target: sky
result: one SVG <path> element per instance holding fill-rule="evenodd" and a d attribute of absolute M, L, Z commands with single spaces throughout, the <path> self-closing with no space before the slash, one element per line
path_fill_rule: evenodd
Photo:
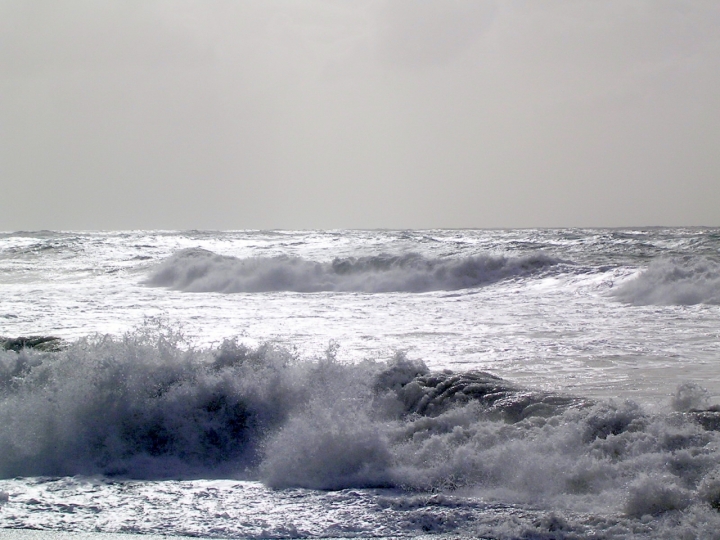
<path fill-rule="evenodd" d="M 133 0 L 1 0 L 0 9 L 0 230 L 437 228 L 558 227 L 720 225 L 720 2 L 713 0 Z"/>

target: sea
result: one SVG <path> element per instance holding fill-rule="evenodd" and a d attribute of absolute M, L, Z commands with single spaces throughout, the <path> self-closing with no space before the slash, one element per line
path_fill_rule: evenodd
<path fill-rule="evenodd" d="M 465 538 L 510 539 L 720 538 L 720 228 L 634 228 L 630 229 L 113 231 L 99 232 L 51 231 L 0 233 L 0 521 L 0 528 L 224 538 Z"/>

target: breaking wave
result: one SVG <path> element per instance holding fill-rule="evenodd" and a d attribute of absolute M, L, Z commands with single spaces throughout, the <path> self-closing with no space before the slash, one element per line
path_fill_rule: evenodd
<path fill-rule="evenodd" d="M 196 349 L 185 344 L 177 333 L 167 328 L 144 327 L 119 338 L 100 336 L 79 340 L 61 351 L 0 351 L 0 477 L 96 474 L 133 478 L 223 477 L 257 479 L 274 488 L 299 487 L 322 489 L 389 487 L 422 493 L 448 491 L 476 494 L 486 500 L 592 512 L 619 511 L 632 519 L 720 506 L 720 409 L 707 406 L 707 394 L 695 385 L 683 385 L 671 403 L 676 411 L 651 415 L 633 402 L 611 403 L 529 390 L 483 372 L 432 372 L 421 362 L 398 355 L 388 361 L 345 364 L 336 360 L 332 346 L 324 357 L 302 362 L 288 350 L 268 344 L 252 349 L 230 339 L 216 348 Z"/>
<path fill-rule="evenodd" d="M 687 257 L 680 259 L 661 259 L 652 261 L 648 268 L 637 276 L 625 282 L 611 292 L 613 296 L 623 301 L 637 305 L 675 305 L 720 304 L 720 264 L 712 259 Z"/>
<path fill-rule="evenodd" d="M 515 257 L 484 255 L 454 259 L 430 259 L 418 254 L 382 255 L 354 258 L 336 259 L 331 262 L 317 262 L 295 257 L 250 258 L 244 259 L 219 255 L 203 249 L 191 248 L 176 253 L 160 264 L 146 281 L 147 285 L 174 289 L 189 292 L 218 292 L 227 293 L 287 291 L 304 293 L 327 291 L 350 292 L 423 292 L 441 290 L 453 290 L 476 287 L 509 278 L 535 274 L 560 263 L 560 260 L 541 253 Z"/>

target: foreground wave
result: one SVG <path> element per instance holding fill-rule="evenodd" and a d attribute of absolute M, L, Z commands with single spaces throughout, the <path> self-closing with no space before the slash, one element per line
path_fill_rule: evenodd
<path fill-rule="evenodd" d="M 220 292 L 225 293 L 286 291 L 299 292 L 337 291 L 342 292 L 423 292 L 441 290 L 454 290 L 475 287 L 514 277 L 532 275 L 559 264 L 560 260 L 541 253 L 513 257 L 489 255 L 444 259 L 431 259 L 418 254 L 392 255 L 381 255 L 333 260 L 332 262 L 316 262 L 296 257 L 260 257 L 245 259 L 219 255 L 199 248 L 181 250 L 161 263 L 146 281 L 149 286 L 165 287 L 190 292 Z"/>
<path fill-rule="evenodd" d="M 214 478 L 258 479 L 273 488 L 299 487 L 322 489 L 390 487 L 419 492 L 458 491 L 480 495 L 487 501 L 586 511 L 620 511 L 632 518 L 720 506 L 720 412 L 708 406 L 702 388 L 683 385 L 673 400 L 674 413 L 650 414 L 634 403 L 606 403 L 524 389 L 484 372 L 430 372 L 424 364 L 399 355 L 388 361 L 347 365 L 335 360 L 333 347 L 317 361 L 300 361 L 288 351 L 270 344 L 251 349 L 231 340 L 214 349 L 191 349 L 171 330 L 146 327 L 119 338 L 104 336 L 83 339 L 58 352 L 0 351 L 0 476 L 71 476 L 80 474 L 135 478 Z"/>

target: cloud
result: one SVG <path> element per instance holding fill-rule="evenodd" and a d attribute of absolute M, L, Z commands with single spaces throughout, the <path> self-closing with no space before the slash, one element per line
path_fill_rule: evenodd
<path fill-rule="evenodd" d="M 210 59 L 211 51 L 198 42 L 170 17 L 165 16 L 156 3 L 150 2 L 109 0 L 101 2 L 90 0 L 70 0 L 66 2 L 9 1 L 0 3 L 0 69 L 6 75 L 26 76 L 49 70 L 99 70 L 116 69 L 126 66 L 145 66 L 157 69 L 167 65 L 206 62 Z"/>
<path fill-rule="evenodd" d="M 720 162 L 714 144 L 720 135 L 720 33 L 720 4 L 710 0 L 475 0 L 247 0 L 70 0 L 60 3 L 35 0 L 0 1 L 0 174 L 8 189 L 34 201 L 30 212 L 16 205 L 0 216 L 0 228 L 207 227 L 380 227 L 695 224 L 718 222 L 714 196 Z"/>
<path fill-rule="evenodd" d="M 415 66 L 444 64 L 450 61 L 465 49 L 487 29 L 492 22 L 496 9 L 496 2 L 491 0 L 446 0 L 439 2 L 428 0 L 389 0 L 380 12 L 380 54 L 384 60 L 395 66 Z"/>

